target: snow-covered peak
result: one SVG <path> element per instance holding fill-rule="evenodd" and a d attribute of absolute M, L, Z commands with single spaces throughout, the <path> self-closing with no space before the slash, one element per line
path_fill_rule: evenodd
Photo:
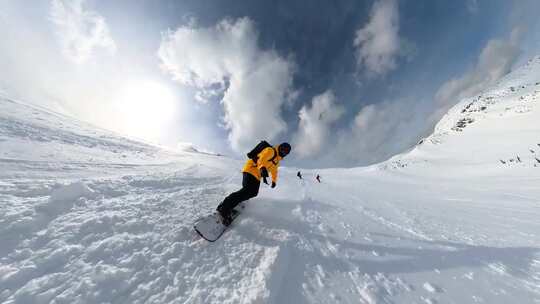
<path fill-rule="evenodd" d="M 412 166 L 423 167 L 446 167 L 453 171 L 457 170 L 461 171 L 467 168 L 476 167 L 475 174 L 485 174 L 487 169 L 491 174 L 503 174 L 503 172 L 496 173 L 499 169 L 503 170 L 509 167 L 533 167 L 540 166 L 540 139 L 538 135 L 540 131 L 540 57 L 534 57 L 524 66 L 517 69 L 503 78 L 498 83 L 479 94 L 462 100 L 448 111 L 435 127 L 433 134 L 424 139 L 414 148 L 409 152 L 395 157 L 379 166 L 383 168 L 403 168 Z"/>
<path fill-rule="evenodd" d="M 540 55 L 528 61 L 528 63 L 505 76 L 494 85 L 483 92 L 479 94 L 462 100 L 448 111 L 436 126 L 433 136 L 439 136 L 443 133 L 458 129 L 463 129 L 466 124 L 459 122 L 477 118 L 480 119 L 487 116 L 482 114 L 500 112 L 500 116 L 504 116 L 504 111 L 509 107 L 536 101 L 536 96 L 540 89 Z M 506 106 L 503 110 L 500 105 Z M 517 97 L 519 102 L 515 103 Z"/>

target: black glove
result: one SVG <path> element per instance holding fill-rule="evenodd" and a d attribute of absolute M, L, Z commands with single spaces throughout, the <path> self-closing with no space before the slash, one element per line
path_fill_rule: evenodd
<path fill-rule="evenodd" d="M 274 182 L 272 182 L 271 187 L 271 188 L 275 188 L 276 187 L 276 183 Z"/>
<path fill-rule="evenodd" d="M 261 173 L 262 179 L 263 177 L 263 182 L 268 185 L 267 179 L 268 175 L 268 172 L 266 168 L 264 167 L 262 167 L 260 171 Z"/>
<path fill-rule="evenodd" d="M 264 167 L 262 167 L 260 171 L 261 172 L 261 176 L 265 178 L 269 176 L 268 173 L 267 169 Z"/>

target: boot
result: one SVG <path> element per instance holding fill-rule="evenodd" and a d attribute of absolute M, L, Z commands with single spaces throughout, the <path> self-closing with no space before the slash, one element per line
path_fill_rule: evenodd
<path fill-rule="evenodd" d="M 230 211 L 224 210 L 220 204 L 216 209 L 221 218 L 222 224 L 227 227 L 231 224 L 233 220 Z"/>

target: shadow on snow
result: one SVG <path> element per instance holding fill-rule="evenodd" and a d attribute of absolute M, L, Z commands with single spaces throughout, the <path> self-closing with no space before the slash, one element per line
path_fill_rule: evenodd
<path fill-rule="evenodd" d="M 376 233 L 370 234 L 395 239 L 394 243 L 404 242 L 404 246 L 394 246 L 359 243 L 320 233 L 315 233 L 311 223 L 299 220 L 292 216 L 293 209 L 299 206 L 303 209 L 322 210 L 326 211 L 336 207 L 312 200 L 295 203 L 288 201 L 263 199 L 248 204 L 246 217 L 257 221 L 257 228 L 249 224 L 236 227 L 240 235 L 248 241 L 264 246 L 279 246 L 280 250 L 270 282 L 271 302 L 282 303 L 288 302 L 303 303 L 308 302 L 302 294 L 303 284 L 308 281 L 305 272 L 319 264 L 333 272 L 345 273 L 359 269 L 362 273 L 372 275 L 379 273 L 392 274 L 414 273 L 457 268 L 481 268 L 493 263 L 502 263 L 507 273 L 518 278 L 526 276 L 529 268 L 540 248 L 526 247 L 495 247 L 465 244 L 446 241 L 430 241 Z M 357 257 L 344 256 L 343 252 L 370 253 L 375 251 L 385 258 L 365 259 Z M 274 238 L 266 231 L 286 230 L 292 237 L 284 241 Z M 330 243 L 339 249 L 339 254 L 330 254 L 324 251 L 320 245 Z M 270 203 L 264 212 L 249 211 L 249 204 L 262 204 L 257 207 Z M 309 250 L 305 249 L 305 244 L 309 244 Z"/>

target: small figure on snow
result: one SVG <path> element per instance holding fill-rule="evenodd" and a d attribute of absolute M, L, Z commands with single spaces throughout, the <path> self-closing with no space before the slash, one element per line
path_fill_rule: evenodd
<path fill-rule="evenodd" d="M 321 183 L 320 176 L 321 175 L 317 174 L 316 179 L 319 183 Z"/>
<path fill-rule="evenodd" d="M 229 226 L 232 222 L 231 211 L 241 202 L 257 196 L 259 191 L 261 177 L 266 185 L 268 183 L 267 179 L 270 172 L 272 180 L 271 188 L 275 188 L 278 174 L 278 168 L 281 160 L 290 153 L 291 147 L 289 143 L 285 142 L 273 147 L 267 141 L 261 141 L 254 149 L 247 153 L 248 159 L 245 164 L 242 171 L 243 173 L 242 188 L 226 197 L 220 205 L 216 209 L 222 218 L 222 221 L 225 226 Z"/>
<path fill-rule="evenodd" d="M 302 176 L 300 171 L 297 172 L 297 177 L 300 179 L 302 179 Z"/>

